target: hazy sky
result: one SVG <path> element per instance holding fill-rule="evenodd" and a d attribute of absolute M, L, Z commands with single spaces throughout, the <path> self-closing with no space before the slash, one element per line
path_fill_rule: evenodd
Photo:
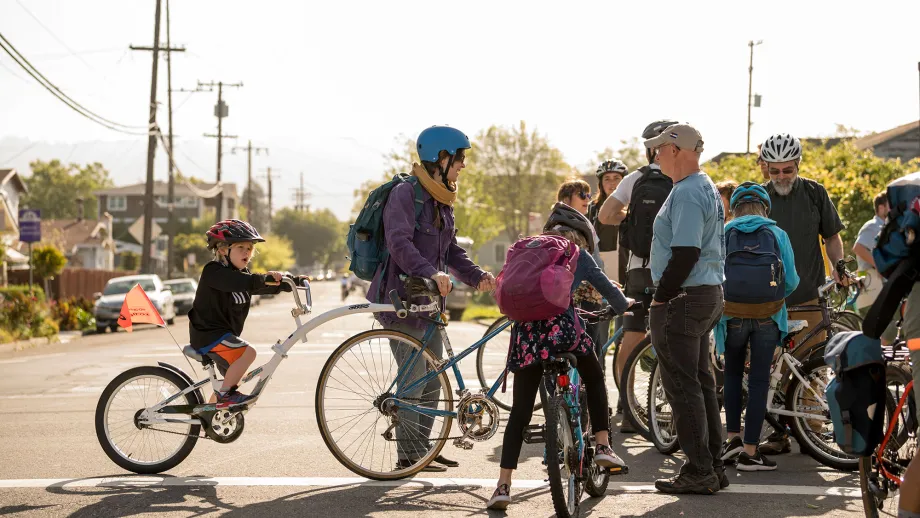
<path fill-rule="evenodd" d="M 192 88 L 198 80 L 244 81 L 244 88 L 224 90 L 230 109 L 224 131 L 272 148 L 272 156 L 258 161 L 259 170 L 285 155 L 280 188 L 293 187 L 301 169 L 314 192 L 313 205 L 332 208 L 344 219 L 351 206 L 350 191 L 364 179 L 380 177 L 382 153 L 392 148 L 398 134 L 414 136 L 427 125 L 448 123 L 472 135 L 492 124 L 512 125 L 522 120 L 544 132 L 572 165 L 583 165 L 599 150 L 636 135 L 653 119 L 666 117 L 693 122 L 704 136 L 707 157 L 722 151 L 745 150 L 748 40 L 765 40 L 754 52 L 754 91 L 763 95 L 763 106 L 753 110 L 752 143 L 780 130 L 807 137 L 832 134 L 838 122 L 863 131 L 880 131 L 917 119 L 920 1 L 623 2 L 431 2 L 343 2 L 171 0 L 172 43 L 188 45 L 188 53 L 174 55 L 173 88 Z M 127 51 L 128 44 L 151 45 L 155 0 L 0 0 L 0 32 L 47 77 L 79 102 L 107 118 L 135 126 L 147 123 L 151 53 Z M 112 168 L 120 184 L 143 179 L 146 138 L 119 135 L 78 116 L 43 89 L 0 52 L 0 137 L 18 137 L 0 148 L 0 166 L 26 146 L 20 138 L 69 145 L 82 142 L 81 159 L 114 140 L 134 158 L 130 168 Z M 213 175 L 214 142 L 200 137 L 217 126 L 211 111 L 217 94 L 174 94 L 177 147 L 196 150 L 194 166 L 177 154 L 179 167 L 197 176 Z M 232 182 L 245 179 L 245 161 L 228 156 L 225 173 Z M 165 127 L 165 65 L 160 67 L 160 124 Z M 157 177 L 165 178 L 165 156 L 158 154 Z M 291 204 L 288 192 L 275 203 Z M 38 158 L 27 153 L 16 161 Z"/>

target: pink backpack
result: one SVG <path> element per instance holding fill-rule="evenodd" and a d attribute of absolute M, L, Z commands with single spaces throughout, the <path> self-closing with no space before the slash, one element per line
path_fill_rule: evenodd
<path fill-rule="evenodd" d="M 577 264 L 579 252 L 578 246 L 562 237 L 549 235 L 541 235 L 520 239 L 509 248 L 504 266 L 497 279 L 497 287 L 495 295 L 500 311 L 514 321 L 527 321 L 544 320 L 563 313 L 571 304 L 571 289 Z"/>

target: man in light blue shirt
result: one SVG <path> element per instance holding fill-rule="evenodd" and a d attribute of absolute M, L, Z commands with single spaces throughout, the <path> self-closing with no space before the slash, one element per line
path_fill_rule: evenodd
<path fill-rule="evenodd" d="M 700 133 L 688 124 L 677 124 L 667 128 L 657 137 L 645 141 L 645 147 L 656 150 L 661 171 L 673 180 L 673 189 L 655 219 L 650 261 L 652 277 L 657 287 L 650 310 L 649 329 L 662 371 L 662 384 L 673 414 L 679 443 L 688 459 L 676 477 L 655 481 L 658 491 L 675 494 L 686 493 L 711 494 L 729 485 L 720 456 L 722 422 L 710 360 L 710 334 L 722 313 L 725 251 L 724 238 L 725 210 L 716 186 L 698 165 L 704 144 Z"/>

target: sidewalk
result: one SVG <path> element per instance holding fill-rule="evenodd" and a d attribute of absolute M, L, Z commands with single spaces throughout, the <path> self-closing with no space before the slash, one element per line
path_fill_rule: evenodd
<path fill-rule="evenodd" d="M 84 334 L 79 331 L 63 331 L 56 335 L 51 337 L 35 338 L 27 340 L 0 344 L 0 352 L 6 352 L 26 350 L 41 347 L 48 344 L 67 343 L 80 339 Z"/>

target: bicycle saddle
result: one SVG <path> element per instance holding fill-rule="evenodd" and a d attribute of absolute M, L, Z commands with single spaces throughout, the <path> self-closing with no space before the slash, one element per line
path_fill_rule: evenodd
<path fill-rule="evenodd" d="M 413 276 L 401 276 L 406 290 L 407 297 L 411 298 L 418 297 L 437 297 L 441 295 L 436 282 L 429 278 Z"/>

